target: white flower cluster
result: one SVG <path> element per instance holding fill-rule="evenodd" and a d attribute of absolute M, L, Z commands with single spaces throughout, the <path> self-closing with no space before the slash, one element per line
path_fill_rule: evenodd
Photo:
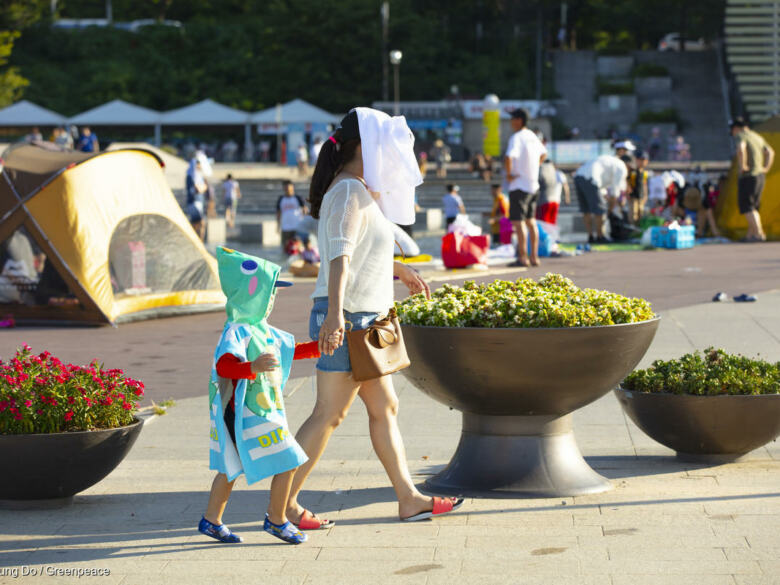
<path fill-rule="evenodd" d="M 548 273 L 537 282 L 531 279 L 519 279 L 514 282 L 500 280 L 478 285 L 473 281 L 466 281 L 462 287 L 446 284 L 434 292 L 430 300 L 420 293 L 395 304 L 402 324 L 445 327 L 534 328 L 551 328 L 597 326 L 639 322 L 655 317 L 649 302 L 640 298 L 629 298 L 606 291 L 579 288 L 569 279 L 559 274 Z"/>

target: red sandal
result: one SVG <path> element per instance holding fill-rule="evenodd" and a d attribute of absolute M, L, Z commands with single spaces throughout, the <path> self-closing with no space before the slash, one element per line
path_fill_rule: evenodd
<path fill-rule="evenodd" d="M 426 511 L 406 518 L 400 519 L 404 522 L 414 522 L 432 518 L 434 516 L 441 515 L 456 510 L 461 507 L 464 501 L 464 498 L 442 498 L 434 496 L 433 499 L 433 509 L 430 511 Z"/>
<path fill-rule="evenodd" d="M 301 530 L 316 530 L 329 528 L 335 525 L 335 522 L 326 519 L 322 520 L 316 517 L 312 512 L 305 508 L 298 523 L 292 523 Z"/>

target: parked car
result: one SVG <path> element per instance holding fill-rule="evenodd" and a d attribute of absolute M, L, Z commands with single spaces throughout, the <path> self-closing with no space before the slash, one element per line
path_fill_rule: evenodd
<path fill-rule="evenodd" d="M 658 42 L 658 51 L 680 51 L 681 37 L 679 33 L 673 32 L 667 34 Z M 685 38 L 685 51 L 698 51 L 707 49 L 708 45 L 703 38 L 695 39 L 691 39 Z"/>

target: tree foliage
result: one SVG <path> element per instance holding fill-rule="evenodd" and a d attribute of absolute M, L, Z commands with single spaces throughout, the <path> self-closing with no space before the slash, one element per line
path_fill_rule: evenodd
<path fill-rule="evenodd" d="M 30 27 L 32 21 L 42 18 L 49 1 L 8 2 L 4 4 L 28 5 L 36 9 L 6 11 L 22 31 L 10 63 L 31 81 L 24 97 L 68 116 L 116 97 L 162 111 L 209 97 L 233 107 L 256 110 L 299 97 L 336 112 L 381 98 L 383 50 L 379 0 L 112 0 L 114 21 L 175 19 L 182 22 L 184 27 L 148 26 L 134 33 L 114 28 L 97 28 L 75 31 L 53 28 L 45 21 Z M 388 49 L 402 49 L 404 56 L 400 68 L 401 97 L 406 100 L 442 99 L 455 84 L 463 96 L 480 98 L 491 92 L 507 98 L 526 98 L 535 96 L 537 19 L 541 13 L 544 45 L 552 47 L 559 26 L 560 2 L 551 0 L 391 0 Z M 577 30 L 579 47 L 618 37 L 635 49 L 656 41 L 668 31 L 681 29 L 677 24 L 684 3 L 691 34 L 717 29 L 718 10 L 703 10 L 703 6 L 719 6 L 721 17 L 724 0 L 657 0 L 652 4 L 635 0 L 617 3 L 606 0 L 569 0 L 569 24 Z M 60 18 L 104 18 L 105 0 L 58 0 Z"/>

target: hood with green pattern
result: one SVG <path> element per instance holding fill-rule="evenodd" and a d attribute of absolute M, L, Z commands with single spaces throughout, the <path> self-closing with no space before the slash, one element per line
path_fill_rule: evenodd
<path fill-rule="evenodd" d="M 266 260 L 224 247 L 217 247 L 217 256 L 219 277 L 222 289 L 227 298 L 226 310 L 228 321 L 256 325 L 264 321 L 272 310 L 276 292 L 277 282 L 281 267 Z"/>

